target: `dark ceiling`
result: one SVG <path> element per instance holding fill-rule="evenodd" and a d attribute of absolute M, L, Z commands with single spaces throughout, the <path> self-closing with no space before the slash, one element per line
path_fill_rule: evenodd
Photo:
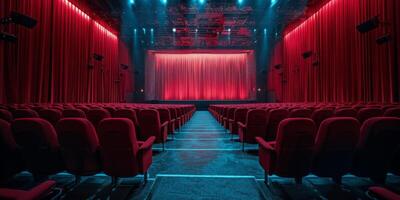
<path fill-rule="evenodd" d="M 169 0 L 166 5 L 162 4 L 160 0 L 135 0 L 135 4 L 130 4 L 130 0 L 72 0 L 93 11 L 94 15 L 101 19 L 116 31 L 120 32 L 122 37 L 127 38 L 132 38 L 135 28 L 141 35 L 145 27 L 144 33 L 150 34 L 150 30 L 153 29 L 151 38 L 145 39 L 144 42 L 156 48 L 162 48 L 168 46 L 172 43 L 179 47 L 206 46 L 241 47 L 248 47 L 259 41 L 259 37 L 263 36 L 264 29 L 267 29 L 269 38 L 273 38 L 280 34 L 287 24 L 303 15 L 308 4 L 312 4 L 319 0 L 277 0 L 276 6 L 270 7 L 271 0 L 241 0 L 244 2 L 239 5 L 237 0 L 205 0 L 204 4 L 200 5 L 192 2 L 200 0 Z M 126 19 L 127 12 L 131 12 L 135 19 Z M 171 31 L 175 28 L 176 32 Z"/>

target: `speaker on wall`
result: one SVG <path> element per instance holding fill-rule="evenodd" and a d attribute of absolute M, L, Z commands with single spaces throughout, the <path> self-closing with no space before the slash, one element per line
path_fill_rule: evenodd
<path fill-rule="evenodd" d="M 384 44 L 388 43 L 391 39 L 391 36 L 389 34 L 385 34 L 387 35 L 384 35 L 376 39 L 377 44 L 381 45 Z"/>
<path fill-rule="evenodd" d="M 95 53 L 94 52 L 93 58 L 97 61 L 102 61 L 104 58 L 105 57 L 99 54 Z"/>
<path fill-rule="evenodd" d="M 280 64 L 278 64 L 273 67 L 278 70 L 282 68 L 282 65 Z"/>
<path fill-rule="evenodd" d="M 313 51 L 309 50 L 311 51 L 307 51 L 302 54 L 302 56 L 305 60 L 306 59 L 312 56 L 313 55 Z"/>
<path fill-rule="evenodd" d="M 17 41 L 17 37 L 15 35 L 4 32 L 0 32 L 0 40 L 2 40 L 8 42 L 15 42 Z"/>
<path fill-rule="evenodd" d="M 20 13 L 13 11 L 9 17 L 4 18 L 0 20 L 1 24 L 8 24 L 12 23 L 23 26 L 27 28 L 33 28 L 36 26 L 37 22 L 37 20 L 35 19 Z"/>
<path fill-rule="evenodd" d="M 129 66 L 125 64 L 121 64 L 120 63 L 121 69 L 126 70 L 130 67 Z"/>
<path fill-rule="evenodd" d="M 361 33 L 365 33 L 373 30 L 379 27 L 380 21 L 378 16 L 375 16 L 360 24 L 356 27 L 359 32 Z"/>

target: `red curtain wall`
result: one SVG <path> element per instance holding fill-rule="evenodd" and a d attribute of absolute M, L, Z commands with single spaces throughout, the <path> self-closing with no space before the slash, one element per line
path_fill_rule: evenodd
<path fill-rule="evenodd" d="M 196 53 L 149 53 L 151 61 L 147 62 L 146 87 L 146 99 L 151 100 L 155 99 L 158 100 L 240 100 L 255 99 L 254 89 L 255 85 L 255 73 L 252 62 L 253 58 L 253 53 L 249 51 L 245 53 L 224 53 L 218 52 Z"/>
<path fill-rule="evenodd" d="M 286 33 L 281 44 L 277 45 L 270 65 L 269 88 L 278 94 L 277 99 L 286 102 L 356 102 L 360 101 L 367 102 L 371 101 L 378 102 L 391 102 L 395 99 L 397 94 L 398 64 L 395 60 L 395 51 L 399 48 L 398 44 L 399 33 L 398 24 L 400 7 L 398 0 L 331 0 L 305 21 Z M 362 34 L 355 29 L 358 24 L 377 15 L 383 23 L 378 29 Z M 375 38 L 391 33 L 393 40 L 386 44 L 378 45 Z M 303 59 L 302 54 L 307 51 L 312 51 L 313 55 L 307 59 Z M 283 70 L 276 70 L 272 67 L 278 63 L 282 64 Z M 283 72 L 282 76 L 277 75 Z M 319 63 L 315 67 L 314 63 Z"/>
<path fill-rule="evenodd" d="M 4 30 L 18 36 L 18 43 L 7 43 L 0 40 L 0 103 L 50 102 L 119 102 L 123 97 L 120 93 L 122 85 L 118 83 L 126 76 L 121 76 L 119 54 L 128 49 L 118 48 L 121 41 L 76 7 L 64 0 L 3 0 L 0 6 L 0 17 L 6 16 L 12 11 L 21 12 L 38 20 L 38 25 L 32 30 L 14 25 L 8 25 Z M 100 62 L 92 60 L 93 53 L 104 55 L 104 60 Z M 93 65 L 92 69 L 87 66 Z"/>

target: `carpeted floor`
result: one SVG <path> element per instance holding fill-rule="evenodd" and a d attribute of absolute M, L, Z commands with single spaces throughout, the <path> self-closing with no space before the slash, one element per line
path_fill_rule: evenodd
<path fill-rule="evenodd" d="M 122 179 L 118 187 L 113 190 L 110 186 L 111 178 L 103 174 L 84 178 L 79 185 L 71 189 L 69 185 L 73 182 L 73 175 L 62 173 L 50 177 L 58 182 L 58 186 L 65 188 L 70 188 L 68 192 L 62 196 L 62 199 L 197 199 L 338 199 L 342 200 L 349 199 L 367 199 L 365 192 L 369 186 L 374 185 L 369 179 L 356 177 L 349 175 L 344 177 L 342 186 L 335 185 L 330 179 L 317 177 L 312 175 L 305 177 L 303 185 L 295 185 L 294 180 L 272 176 L 270 186 L 266 186 L 263 181 L 264 173 L 258 162 L 257 145 L 246 144 L 246 152 L 242 152 L 239 142 L 231 140 L 231 136 L 216 122 L 207 111 L 197 111 L 193 117 L 181 130 L 175 134 L 174 140 L 169 140 L 166 145 L 166 151 L 161 152 L 161 145 L 153 145 L 154 152 L 153 163 L 149 171 L 149 182 L 143 186 L 143 176 Z M 5 186 L 26 189 L 34 185 L 31 175 L 25 172 L 18 175 Z M 396 190 L 400 190 L 400 177 L 389 175 L 386 186 Z"/>

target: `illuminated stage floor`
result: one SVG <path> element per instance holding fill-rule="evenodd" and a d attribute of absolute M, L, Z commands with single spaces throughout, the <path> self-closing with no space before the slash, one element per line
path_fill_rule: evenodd
<path fill-rule="evenodd" d="M 366 198 L 365 194 L 366 189 L 373 184 L 369 179 L 355 177 L 350 175 L 343 178 L 343 187 L 337 187 L 329 179 L 312 176 L 305 177 L 303 185 L 296 185 L 292 179 L 280 178 L 275 176 L 271 177 L 271 187 L 266 187 L 263 181 L 264 173 L 258 162 L 257 145 L 246 145 L 246 152 L 242 152 L 238 141 L 231 141 L 231 136 L 216 122 L 207 111 L 198 111 L 188 123 L 175 136 L 175 140 L 169 140 L 166 145 L 166 151 L 161 152 L 161 145 L 153 145 L 154 152 L 153 163 L 149 171 L 149 182 L 145 185 L 141 185 L 142 176 L 124 179 L 115 191 L 111 191 L 109 177 L 102 174 L 85 178 L 81 184 L 65 195 L 63 199 L 108 199 L 154 199 L 192 199 L 242 199 L 246 195 L 250 199 L 347 199 Z M 25 188 L 30 188 L 32 177 L 27 173 L 21 173 L 11 185 Z M 73 176 L 63 173 L 52 177 L 62 186 L 73 181 Z M 389 188 L 400 188 L 400 178 L 390 174 L 387 181 Z"/>

